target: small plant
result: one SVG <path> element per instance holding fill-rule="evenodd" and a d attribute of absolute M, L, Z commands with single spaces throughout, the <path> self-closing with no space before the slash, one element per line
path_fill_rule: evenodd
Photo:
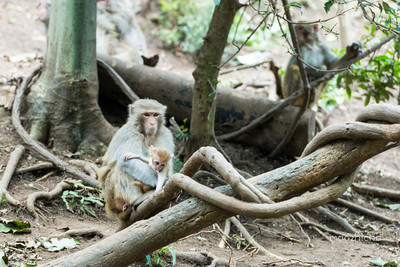
<path fill-rule="evenodd" d="M 75 191 L 67 190 L 63 192 L 62 198 L 66 206 L 69 211 L 74 212 L 75 207 L 79 207 L 83 212 L 86 212 L 95 217 L 98 217 L 95 213 L 90 207 L 90 205 L 98 205 L 103 206 L 103 200 L 100 198 L 93 195 L 91 191 L 99 192 L 99 190 L 90 186 L 86 186 L 81 183 L 75 183 L 74 185 Z"/>
<path fill-rule="evenodd" d="M 322 93 L 321 96 L 318 101 L 318 107 L 321 107 L 325 112 L 329 113 L 344 102 L 347 97 L 348 97 L 345 89 L 341 87 L 337 87 L 337 76 L 336 76 L 331 80 L 330 80 L 328 84 Z"/>
<path fill-rule="evenodd" d="M 166 252 L 170 252 L 172 257 L 172 266 L 174 267 L 176 263 L 176 255 L 172 247 L 165 247 L 161 248 L 157 251 L 153 252 L 152 256 L 148 255 L 146 255 L 146 266 L 152 267 L 152 262 L 157 265 L 160 266 L 164 266 L 164 263 L 162 258 L 166 255 Z"/>
<path fill-rule="evenodd" d="M 180 125 L 179 128 L 179 132 L 175 134 L 175 139 L 176 137 L 177 141 L 181 141 L 186 142 L 189 137 L 192 134 L 189 131 L 189 129 L 186 124 L 188 120 L 186 117 L 183 121 L 183 125 Z"/>

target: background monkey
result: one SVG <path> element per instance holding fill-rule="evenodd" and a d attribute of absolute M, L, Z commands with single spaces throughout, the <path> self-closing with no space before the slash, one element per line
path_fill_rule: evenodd
<path fill-rule="evenodd" d="M 127 123 L 121 127 L 113 137 L 103 158 L 103 166 L 100 171 L 99 176 L 106 204 L 106 210 L 108 215 L 117 215 L 121 222 L 121 228 L 128 226 L 128 222 L 130 215 L 134 208 L 150 196 L 154 191 L 142 192 L 140 186 L 134 185 L 135 180 L 154 188 L 157 186 L 158 178 L 158 174 L 148 163 L 138 159 L 132 159 L 124 162 L 124 155 L 128 153 L 134 153 L 146 158 L 150 157 L 149 153 L 150 145 L 166 147 L 170 151 L 174 151 L 175 147 L 172 133 L 164 126 L 166 107 L 155 100 L 143 99 L 134 102 L 129 108 L 129 117 Z M 170 167 L 166 176 L 172 175 L 172 169 Z M 167 165 L 172 167 L 172 159 L 170 159 Z"/>
<path fill-rule="evenodd" d="M 304 25 L 295 25 L 295 29 L 303 61 L 312 67 L 305 65 L 307 76 L 310 82 L 317 79 L 317 78 L 322 77 L 325 73 L 317 70 L 329 70 L 333 69 L 343 62 L 357 56 L 361 51 L 361 46 L 357 41 L 350 46 L 347 46 L 345 55 L 339 58 L 334 54 L 328 46 L 319 39 L 318 30 L 318 24 L 306 24 Z M 284 98 L 286 98 L 296 91 L 301 89 L 303 86 L 296 56 L 292 56 L 287 66 L 284 77 L 282 94 Z M 327 83 L 323 83 L 316 88 L 311 88 L 310 96 L 310 100 L 308 108 L 311 108 L 318 100 L 322 91 Z M 303 95 L 293 102 L 293 105 L 300 106 L 303 101 Z"/>
<path fill-rule="evenodd" d="M 97 0 L 97 17 L 96 40 L 96 50 L 98 54 L 103 54 L 115 57 L 125 61 L 151 66 L 155 66 L 158 62 L 158 55 L 148 58 L 146 57 L 147 51 L 146 41 L 143 33 L 136 21 L 135 14 L 138 9 L 138 5 L 129 0 Z M 38 15 L 38 19 L 44 23 L 46 34 L 48 29 L 51 9 L 51 0 L 40 0 L 37 5 Z"/>
<path fill-rule="evenodd" d="M 149 149 L 150 157 L 148 159 L 132 153 L 128 153 L 124 155 L 124 161 L 132 159 L 139 159 L 143 161 L 148 163 L 158 174 L 158 180 L 157 185 L 155 191 L 156 192 L 160 190 L 164 184 L 168 176 L 167 176 L 170 172 L 170 161 L 173 157 L 173 154 L 165 147 L 158 147 L 150 146 L 150 151 Z M 150 186 L 134 180 L 134 185 L 140 186 L 142 193 L 144 193 L 153 189 L 154 188 Z"/>

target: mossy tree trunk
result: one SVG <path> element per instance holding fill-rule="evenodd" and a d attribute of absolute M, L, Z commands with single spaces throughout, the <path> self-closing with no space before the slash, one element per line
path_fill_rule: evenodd
<path fill-rule="evenodd" d="M 215 7 L 212 19 L 208 31 L 198 55 L 196 62 L 197 66 L 193 74 L 195 81 L 193 92 L 193 102 L 190 129 L 191 135 L 186 146 L 186 158 L 188 158 L 197 150 L 202 146 L 209 145 L 213 137 L 215 112 L 216 108 L 215 102 L 216 98 L 217 79 L 219 74 L 219 67 L 224 50 L 226 45 L 229 32 L 235 16 L 241 5 L 237 0 L 222 0 L 219 5 Z"/>
<path fill-rule="evenodd" d="M 28 110 L 25 117 L 32 123 L 30 133 L 33 138 L 46 144 L 52 139 L 54 149 L 60 150 L 79 151 L 86 153 L 101 153 L 105 147 L 103 143 L 108 144 L 115 130 L 104 118 L 98 104 L 98 82 L 96 60 L 96 1 L 68 0 L 53 1 L 49 28 L 46 52 L 41 75 L 32 87 L 27 97 Z"/>

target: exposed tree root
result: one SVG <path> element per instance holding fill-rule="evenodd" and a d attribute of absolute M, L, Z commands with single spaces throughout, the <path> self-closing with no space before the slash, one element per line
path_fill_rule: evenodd
<path fill-rule="evenodd" d="M 319 206 L 329 202 L 340 197 L 352 183 L 357 170 L 350 174 L 346 175 L 339 179 L 333 184 L 316 192 L 306 193 L 301 196 L 292 198 L 288 200 L 277 203 L 266 204 L 245 202 L 218 192 L 203 185 L 197 183 L 187 176 L 182 174 L 175 174 L 166 184 L 163 189 L 153 195 L 147 200 L 137 207 L 136 212 L 132 213 L 131 220 L 136 221 L 144 218 L 152 211 L 160 206 L 160 204 L 165 203 L 173 199 L 177 192 L 182 189 L 199 198 L 207 202 L 230 212 L 256 218 L 271 218 L 278 217 L 298 211 Z M 202 152 L 206 150 L 211 151 L 216 149 L 209 147 L 203 147 L 198 152 Z M 192 156 L 194 159 L 196 156 Z"/>
<path fill-rule="evenodd" d="M 399 143 L 400 134 L 399 125 L 395 125 L 400 123 L 400 110 L 399 108 L 389 104 L 375 104 L 367 107 L 358 115 L 356 119 L 359 122 L 351 122 L 331 125 L 315 136 L 313 140 L 307 145 L 302 154 L 302 157 L 308 155 L 317 149 L 335 140 L 340 139 L 363 140 L 383 140 L 389 142 Z M 382 122 L 397 123 L 394 125 L 381 125 L 367 124 L 368 121 L 378 121 Z"/>
<path fill-rule="evenodd" d="M 318 228 L 323 231 L 327 232 L 334 235 L 343 237 L 345 239 L 350 240 L 363 241 L 367 241 L 379 243 L 387 243 L 397 245 L 400 243 L 400 240 L 383 239 L 379 237 L 370 236 L 366 235 L 358 234 L 350 234 L 332 229 L 326 226 L 322 225 L 318 223 L 310 222 L 303 222 L 302 225 L 309 225 Z"/>
<path fill-rule="evenodd" d="M 75 159 L 71 159 L 73 160 L 69 160 L 69 164 L 70 163 L 76 166 L 83 167 L 86 172 L 94 179 L 98 179 L 97 174 L 99 170 L 99 169 L 96 164 L 83 160 Z"/>
<path fill-rule="evenodd" d="M 16 172 L 18 174 L 35 171 L 40 170 L 45 170 L 49 169 L 54 168 L 54 165 L 50 162 L 41 162 L 34 165 L 27 167 L 17 169 Z"/>
<path fill-rule="evenodd" d="M 10 157 L 3 175 L 0 181 L 0 200 L 5 196 L 7 200 L 11 204 L 15 206 L 19 205 L 19 202 L 10 195 L 7 190 L 9 184 L 17 166 L 19 161 L 22 157 L 25 151 L 25 147 L 21 145 L 18 145 L 15 149 L 10 155 Z"/>
<path fill-rule="evenodd" d="M 386 216 L 375 212 L 369 209 L 365 208 L 361 206 L 345 200 L 340 198 L 337 199 L 333 201 L 340 204 L 344 206 L 357 211 L 376 218 L 389 223 L 395 223 L 400 224 L 400 223 L 398 220 L 390 218 Z"/>
<path fill-rule="evenodd" d="M 400 200 L 400 191 L 396 190 L 392 190 L 373 186 L 357 184 L 353 183 L 352 185 L 352 189 L 357 192 L 359 193 L 371 195 L 374 197 L 385 197 L 393 199 Z"/>
<path fill-rule="evenodd" d="M 28 85 L 34 76 L 40 71 L 41 67 L 33 71 L 31 75 L 24 79 L 20 86 L 17 90 L 13 106 L 12 113 L 12 121 L 15 128 L 17 132 L 24 142 L 28 145 L 30 149 L 38 153 L 47 160 L 51 162 L 56 166 L 62 170 L 67 172 L 83 180 L 87 184 L 91 186 L 98 187 L 98 181 L 80 171 L 75 169 L 65 162 L 61 160 L 48 151 L 40 144 L 31 137 L 25 130 L 21 124 L 19 119 L 20 115 L 20 107 L 23 95 Z"/>
<path fill-rule="evenodd" d="M 34 218 L 34 220 L 39 220 L 39 216 L 35 209 L 34 205 L 36 200 L 42 198 L 47 199 L 45 200 L 50 200 L 54 197 L 60 194 L 65 190 L 73 189 L 73 187 L 74 183 L 78 182 L 77 180 L 67 179 L 66 179 L 57 184 L 53 190 L 49 192 L 36 192 L 29 195 L 27 199 L 27 208 L 28 210 Z"/>

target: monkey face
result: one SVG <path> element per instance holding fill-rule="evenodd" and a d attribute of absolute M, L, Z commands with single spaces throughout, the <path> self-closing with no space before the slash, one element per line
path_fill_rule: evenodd
<path fill-rule="evenodd" d="M 155 134 L 157 132 L 159 124 L 160 117 L 160 113 L 155 111 L 146 111 L 142 113 L 142 115 L 144 126 L 144 131 L 146 135 L 146 136 Z"/>
<path fill-rule="evenodd" d="M 165 168 L 166 164 L 165 162 L 159 159 L 155 159 L 154 161 L 153 159 L 153 167 L 155 170 L 155 171 L 159 172 Z"/>

